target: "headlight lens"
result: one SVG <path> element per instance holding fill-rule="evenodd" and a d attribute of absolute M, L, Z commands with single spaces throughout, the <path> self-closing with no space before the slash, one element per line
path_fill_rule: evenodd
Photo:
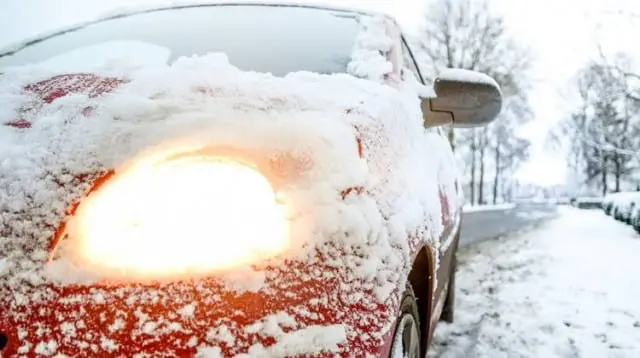
<path fill-rule="evenodd" d="M 204 274 L 250 264 L 283 252 L 289 246 L 289 227 L 283 208 L 276 200 L 275 194 L 268 180 L 252 167 L 222 158 L 186 155 L 159 162 L 155 160 L 141 160 L 126 169 L 89 196 L 79 207 L 68 228 L 69 238 L 69 252 L 77 263 L 98 272 L 114 273 L 120 276 L 149 278 L 153 279 L 191 274 Z"/>

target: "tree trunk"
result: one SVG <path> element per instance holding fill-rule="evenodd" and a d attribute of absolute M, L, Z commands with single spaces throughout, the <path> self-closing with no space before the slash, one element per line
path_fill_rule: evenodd
<path fill-rule="evenodd" d="M 602 175 L 602 192 L 603 196 L 606 195 L 608 190 L 607 183 L 608 178 L 607 177 L 607 160 L 606 155 L 602 160 L 602 169 L 601 167 Z"/>
<path fill-rule="evenodd" d="M 453 125 L 450 126 L 448 133 L 448 139 L 450 143 L 453 152 L 454 150 L 454 153 L 456 148 L 455 139 L 455 134 Z"/>
<path fill-rule="evenodd" d="M 499 142 L 498 142 L 495 149 L 495 174 L 493 186 L 493 205 L 497 204 L 498 192 L 499 185 L 500 165 L 500 147 Z"/>
<path fill-rule="evenodd" d="M 614 172 L 615 178 L 615 192 L 620 192 L 620 184 L 622 173 L 621 159 L 619 155 L 616 154 L 615 161 L 614 160 L 615 170 L 615 174 Z"/>
<path fill-rule="evenodd" d="M 500 182 L 500 186 L 499 190 L 500 194 L 505 200 L 507 202 L 512 202 L 511 193 L 513 185 L 512 182 L 507 190 L 506 186 L 506 180 L 501 180 Z M 506 177 L 510 176 L 510 172 L 506 172 Z"/>
<path fill-rule="evenodd" d="M 470 202 L 472 205 L 475 204 L 475 188 L 476 182 L 475 184 L 476 164 L 476 153 L 477 149 L 476 138 L 476 134 L 475 130 L 472 130 L 471 147 L 470 145 L 471 153 L 471 162 L 470 185 Z"/>
<path fill-rule="evenodd" d="M 481 148 L 480 146 L 480 166 L 478 196 L 478 204 L 483 206 L 484 202 L 484 176 L 485 162 L 486 136 L 486 131 L 483 131 L 482 136 L 480 139 Z"/>

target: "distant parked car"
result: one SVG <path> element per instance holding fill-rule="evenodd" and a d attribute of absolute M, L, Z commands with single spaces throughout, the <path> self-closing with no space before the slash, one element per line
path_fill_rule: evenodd
<path fill-rule="evenodd" d="M 604 211 L 607 215 L 611 216 L 613 211 L 614 205 L 614 201 L 615 197 L 612 195 L 608 195 L 603 199 L 602 206 L 602 207 Z"/>
<path fill-rule="evenodd" d="M 638 202 L 640 202 L 640 193 L 629 193 L 617 200 L 615 207 L 615 213 L 614 217 L 618 220 L 628 223 L 630 223 L 630 220 L 632 211 Z"/>
<path fill-rule="evenodd" d="M 608 195 L 603 199 L 602 206 L 606 214 L 612 216 L 617 220 L 632 224 L 632 214 L 634 210 L 640 203 L 640 192 L 621 192 Z"/>
<path fill-rule="evenodd" d="M 592 209 L 596 208 L 598 209 L 602 208 L 603 201 L 603 197 L 579 197 L 574 200 L 572 205 L 578 208 L 583 209 Z"/>
<path fill-rule="evenodd" d="M 570 204 L 570 198 L 565 196 L 560 196 L 562 197 L 557 197 L 555 200 L 556 204 L 561 205 L 566 205 Z"/>
<path fill-rule="evenodd" d="M 632 210 L 630 217 L 630 223 L 637 232 L 640 233 L 640 205 L 635 205 L 635 206 Z"/>

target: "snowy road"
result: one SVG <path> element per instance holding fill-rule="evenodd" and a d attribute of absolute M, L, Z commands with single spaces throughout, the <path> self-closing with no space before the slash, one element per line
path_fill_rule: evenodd
<path fill-rule="evenodd" d="M 469 212 L 463 213 L 461 239 L 460 245 L 463 246 L 480 241 L 489 239 L 529 227 L 543 220 L 551 218 L 555 216 L 557 212 L 555 205 L 540 204 L 532 203 L 519 204 L 512 208 L 505 210 L 492 210 Z"/>
<path fill-rule="evenodd" d="M 436 331 L 428 357 L 640 357 L 640 237 L 633 229 L 606 216 L 599 210 L 582 210 L 561 207 L 559 217 L 543 223 L 535 230 L 469 246 L 459 253 L 460 265 L 457 278 L 456 322 L 452 326 L 441 322 Z"/>

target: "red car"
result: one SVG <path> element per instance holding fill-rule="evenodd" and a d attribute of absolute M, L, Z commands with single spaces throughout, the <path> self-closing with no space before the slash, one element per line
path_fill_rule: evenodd
<path fill-rule="evenodd" d="M 453 153 L 440 125 L 477 126 L 491 122 L 501 110 L 501 93 L 494 81 L 484 75 L 460 70 L 445 71 L 434 83 L 434 93 L 425 90 L 417 63 L 393 18 L 351 10 L 295 5 L 219 4 L 172 7 L 114 16 L 33 40 L 0 56 L 0 356 L 228 357 L 424 356 L 437 320 L 453 320 L 455 262 L 462 202 Z"/>

